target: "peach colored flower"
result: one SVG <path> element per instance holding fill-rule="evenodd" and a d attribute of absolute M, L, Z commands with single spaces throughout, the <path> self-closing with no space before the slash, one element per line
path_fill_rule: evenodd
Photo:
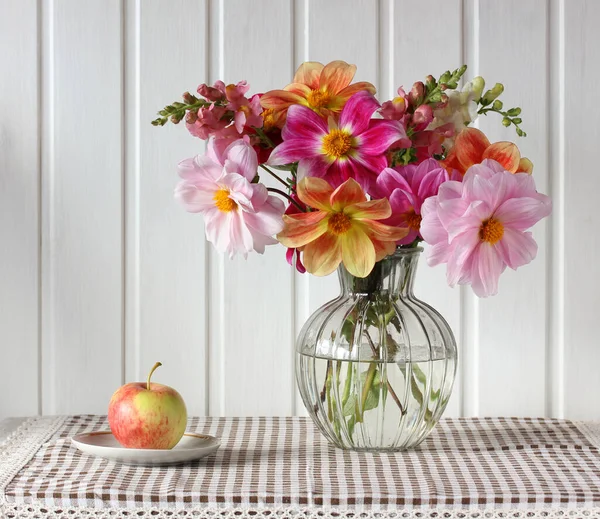
<path fill-rule="evenodd" d="M 377 261 L 394 252 L 397 241 L 407 235 L 408 229 L 388 226 L 376 221 L 388 218 L 391 214 L 391 209 L 388 199 L 383 199 L 367 201 L 365 193 L 357 182 L 350 178 L 334 190 L 325 180 L 314 177 L 306 177 L 298 183 L 297 192 L 299 199 L 314 210 L 304 213 L 283 215 L 285 227 L 276 237 L 284 246 L 294 248 L 302 247 L 304 265 L 307 271 L 318 276 L 328 275 L 336 269 L 341 262 L 352 275 L 363 278 L 369 274 Z"/>
<path fill-rule="evenodd" d="M 473 165 L 482 163 L 486 159 L 491 159 L 496 161 L 504 167 L 504 169 L 512 173 L 522 172 L 532 174 L 533 164 L 529 159 L 521 157 L 518 147 L 513 142 L 502 141 L 491 144 L 483 132 L 475 128 L 466 128 L 457 135 L 452 151 L 441 164 L 450 172 L 454 169 L 463 174 Z"/>
<path fill-rule="evenodd" d="M 281 112 L 285 114 L 291 105 L 300 104 L 310 108 L 320 115 L 325 117 L 340 112 L 349 98 L 355 93 L 365 90 L 373 94 L 377 93 L 375 87 L 368 82 L 351 83 L 356 71 L 356 66 L 342 61 L 333 61 L 326 65 L 316 62 L 304 62 L 297 70 L 292 83 L 288 85 L 282 90 L 273 90 L 266 93 L 261 97 L 261 104 L 266 109 L 272 109 L 277 112 Z"/>

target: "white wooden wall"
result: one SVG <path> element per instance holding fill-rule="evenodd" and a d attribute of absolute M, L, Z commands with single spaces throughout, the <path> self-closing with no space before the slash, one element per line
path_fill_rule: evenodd
<path fill-rule="evenodd" d="M 0 416 L 61 413 L 104 412 L 113 390 L 123 382 L 142 379 L 155 360 L 164 363 L 155 380 L 178 387 L 194 415 L 286 415 L 304 412 L 293 381 L 293 338 L 311 311 L 337 292 L 335 275 L 323 280 L 295 274 L 285 262 L 283 248 L 271 248 L 266 255 L 229 262 L 204 243 L 201 217 L 185 213 L 173 200 L 177 162 L 204 149 L 183 127 L 153 128 L 149 123 L 158 109 L 203 82 L 248 80 L 255 91 L 284 86 L 302 61 L 343 59 L 358 65 L 357 79 L 375 82 L 382 100 L 391 97 L 397 87 L 467 62 L 470 76 L 482 73 L 490 83 L 505 82 L 507 104 L 522 106 L 528 138 L 518 141 L 523 153 L 534 161 L 537 185 L 554 198 L 554 216 L 535 230 L 540 254 L 532 265 L 503 275 L 499 297 L 479 301 L 467 290 L 446 288 L 443 269 L 420 268 L 418 294 L 441 310 L 453 327 L 460 347 L 460 371 L 448 415 L 521 415 L 600 419 L 600 341 L 597 333 L 600 316 L 600 223 L 598 182 L 600 53 L 600 0 L 433 0 L 419 10 L 411 0 L 0 0 L 0 333 Z M 517 137 L 492 118 L 479 123 L 494 141 Z"/>

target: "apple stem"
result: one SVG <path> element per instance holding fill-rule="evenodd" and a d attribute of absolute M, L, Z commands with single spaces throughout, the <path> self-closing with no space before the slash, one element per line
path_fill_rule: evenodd
<path fill-rule="evenodd" d="M 150 390 L 150 381 L 152 376 L 154 372 L 158 367 L 162 366 L 162 363 L 160 362 L 156 362 L 149 374 L 147 380 L 147 390 Z"/>

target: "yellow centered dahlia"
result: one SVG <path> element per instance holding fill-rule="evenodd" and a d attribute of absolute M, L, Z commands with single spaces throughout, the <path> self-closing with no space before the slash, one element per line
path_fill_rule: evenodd
<path fill-rule="evenodd" d="M 367 201 L 364 191 L 354 179 L 350 178 L 334 190 L 325 180 L 314 177 L 306 177 L 298 183 L 297 192 L 299 199 L 314 210 L 309 212 L 284 215 L 284 229 L 277 235 L 277 239 L 285 246 L 294 248 L 303 247 L 303 262 L 307 271 L 318 276 L 328 275 L 336 269 L 341 262 L 352 275 L 365 278 L 371 271 L 377 261 L 394 252 L 397 242 L 408 234 L 408 228 L 392 227 L 376 221 L 388 218 L 391 214 L 391 209 L 388 199 L 383 199 Z"/>

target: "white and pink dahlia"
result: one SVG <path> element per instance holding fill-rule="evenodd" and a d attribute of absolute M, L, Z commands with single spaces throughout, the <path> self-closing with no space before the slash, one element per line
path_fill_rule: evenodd
<path fill-rule="evenodd" d="M 441 185 L 437 196 L 426 199 L 421 208 L 422 219 L 420 231 L 425 241 L 431 245 L 427 258 L 430 265 L 447 263 L 447 279 L 450 286 L 458 284 L 470 284 L 479 298 L 497 294 L 499 276 L 508 267 L 515 269 L 531 262 L 537 254 L 537 245 L 529 229 L 552 211 L 550 198 L 537 192 L 532 175 L 524 173 L 510 173 L 494 160 L 485 159 L 482 163 L 469 167 L 462 182 L 448 181 Z"/>
<path fill-rule="evenodd" d="M 265 246 L 278 243 L 273 236 L 281 231 L 284 226 L 282 216 L 285 209 L 284 203 L 278 198 L 269 194 L 265 185 L 252 182 L 257 173 L 258 163 L 256 153 L 250 145 L 241 139 L 233 142 L 223 151 L 219 150 L 213 139 L 209 140 L 207 153 L 182 161 L 179 165 L 179 174 L 182 179 L 176 189 L 175 194 L 188 212 L 199 212 L 204 216 L 207 241 L 212 243 L 219 252 L 227 253 L 231 259 L 236 253 L 247 257 L 248 253 L 254 251 L 264 254 Z"/>

